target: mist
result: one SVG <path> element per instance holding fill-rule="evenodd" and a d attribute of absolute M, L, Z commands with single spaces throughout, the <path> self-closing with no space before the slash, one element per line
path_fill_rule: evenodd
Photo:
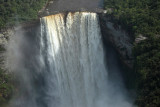
<path fill-rule="evenodd" d="M 58 14 L 41 18 L 39 22 L 35 25 L 19 27 L 15 27 L 15 34 L 11 36 L 7 50 L 7 64 L 9 71 L 13 73 L 16 79 L 16 91 L 14 92 L 14 96 L 10 102 L 9 107 L 133 107 L 133 99 L 129 95 L 128 91 L 125 87 L 123 79 L 120 72 L 124 72 L 119 63 L 118 57 L 112 46 L 104 45 L 101 34 L 98 15 L 96 13 L 84 12 L 77 12 L 75 13 L 67 13 L 67 17 L 63 14 Z M 71 11 L 76 11 L 81 9 L 92 10 L 103 7 L 103 0 L 56 0 L 46 8 L 52 15 L 52 12 Z"/>
<path fill-rule="evenodd" d="M 15 34 L 10 37 L 9 42 L 7 49 L 7 61 L 6 65 L 10 72 L 12 72 L 15 79 L 16 85 L 16 89 L 14 93 L 13 98 L 10 102 L 10 103 L 9 107 L 38 107 L 36 106 L 36 102 L 35 100 L 38 95 L 37 93 L 41 90 L 37 90 L 36 85 L 38 85 L 38 82 L 36 81 L 40 81 L 41 83 L 41 79 L 38 79 L 38 71 L 40 70 L 39 65 L 40 60 L 38 56 L 39 45 L 37 42 L 37 36 L 38 36 L 40 31 L 39 27 L 36 27 L 39 25 L 28 28 L 22 28 L 21 26 L 15 27 Z M 36 84 L 34 83 L 37 82 Z"/>
<path fill-rule="evenodd" d="M 95 13 L 85 13 L 75 13 L 73 14 L 69 13 L 66 23 L 69 28 L 65 28 L 63 20 L 63 14 L 56 15 L 51 17 L 48 17 L 41 19 L 41 23 L 31 27 L 23 28 L 15 28 L 15 33 L 10 39 L 7 51 L 7 64 L 9 71 L 14 73 L 16 78 L 17 84 L 17 90 L 13 98 L 10 103 L 10 107 L 77 107 L 132 107 L 133 101 L 126 89 L 120 72 L 123 72 L 118 61 L 118 58 L 113 48 L 107 45 L 103 45 L 99 26 L 98 17 Z M 56 21 L 54 23 L 52 18 L 53 17 Z M 56 73 L 61 72 L 60 75 Z M 49 20 L 48 24 L 45 23 Z M 58 24 L 53 24 L 56 22 Z M 71 21 L 74 19 L 74 22 Z M 85 92 L 87 95 L 86 97 Z"/>

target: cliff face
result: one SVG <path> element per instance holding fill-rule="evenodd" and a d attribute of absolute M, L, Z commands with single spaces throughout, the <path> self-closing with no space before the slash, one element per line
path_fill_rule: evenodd
<path fill-rule="evenodd" d="M 120 56 L 121 61 L 130 68 L 134 67 L 133 66 L 133 59 L 132 52 L 133 44 L 133 40 L 130 35 L 119 26 L 118 25 L 114 25 L 113 23 L 108 21 L 107 17 L 106 17 L 102 14 L 100 14 L 100 23 L 102 34 L 104 41 L 104 42 L 108 42 L 112 44 L 115 48 L 119 54 Z"/>
<path fill-rule="evenodd" d="M 104 41 L 104 42 L 108 42 L 112 44 L 115 48 L 119 54 L 121 59 L 124 63 L 125 64 L 130 68 L 134 67 L 133 66 L 133 58 L 132 53 L 133 41 L 131 37 L 119 26 L 115 25 L 107 20 L 107 18 L 101 14 L 99 14 L 100 18 L 100 22 L 101 30 Z M 10 35 L 14 35 L 16 31 L 21 30 L 22 30 L 26 33 L 30 33 L 34 31 L 33 29 L 37 29 L 37 28 L 39 25 L 39 20 L 25 24 L 17 26 L 16 27 L 7 29 L 1 30 L 0 35 L 0 48 L 2 48 L 0 52 L 0 58 L 2 61 L 0 62 L 0 66 L 3 68 L 5 68 L 5 51 L 4 51 L 7 46 L 9 38 L 12 36 Z M 24 29 L 26 30 L 23 30 Z"/>

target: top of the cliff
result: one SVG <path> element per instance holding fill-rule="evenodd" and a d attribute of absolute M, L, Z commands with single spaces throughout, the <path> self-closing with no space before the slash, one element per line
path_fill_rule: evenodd
<path fill-rule="evenodd" d="M 95 12 L 99 13 L 103 11 L 103 0 L 50 0 L 46 7 L 39 12 L 39 16 L 41 17 L 50 15 L 64 12 L 69 12 L 84 11 Z"/>

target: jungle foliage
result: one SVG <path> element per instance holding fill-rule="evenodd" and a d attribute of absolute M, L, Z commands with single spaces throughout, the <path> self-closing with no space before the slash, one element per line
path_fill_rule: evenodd
<path fill-rule="evenodd" d="M 12 97 L 13 89 L 14 89 L 13 86 L 12 79 L 11 75 L 6 73 L 7 72 L 2 69 L 0 69 L 0 103 L 1 107 L 2 105 L 7 103 L 10 98 Z"/>
<path fill-rule="evenodd" d="M 156 35 L 160 34 L 160 1 L 158 0 L 105 0 L 105 8 L 113 10 L 114 11 L 109 14 L 115 17 L 113 19 L 115 23 L 119 24 L 124 28 L 130 32 L 136 34 L 134 35 L 141 33 L 145 35 L 146 36 L 151 36 L 155 34 Z"/>
<path fill-rule="evenodd" d="M 138 93 L 135 104 L 136 103 L 139 107 L 156 107 L 160 106 L 160 1 L 158 0 L 105 0 L 105 8 L 111 11 L 108 11 L 108 16 L 112 17 L 111 21 L 122 26 L 125 30 L 126 29 L 135 39 L 137 35 L 142 34 L 142 35 L 147 37 L 147 40 L 145 40 L 137 44 L 135 43 L 133 51 L 135 59 L 135 71 L 137 75 L 136 82 L 137 93 Z"/>
<path fill-rule="evenodd" d="M 38 13 L 41 8 L 46 4 L 48 0 L 0 0 L 0 31 L 3 28 L 12 26 L 16 24 L 24 22 L 33 20 L 38 18 Z M 10 73 L 7 73 L 7 71 L 3 70 L 1 66 L 0 67 L 0 106 L 6 105 L 7 103 L 11 98 L 14 90 L 13 77 Z M 4 52 L 5 50 L 1 45 L 0 48 L 0 52 Z M 1 58 L 0 61 L 1 62 L 2 62 Z"/>
<path fill-rule="evenodd" d="M 18 23 L 25 22 L 23 21 L 28 21 L 32 20 L 37 19 L 38 15 L 38 12 L 44 5 L 48 0 L 0 0 L 0 29 L 4 27 L 14 25 Z"/>

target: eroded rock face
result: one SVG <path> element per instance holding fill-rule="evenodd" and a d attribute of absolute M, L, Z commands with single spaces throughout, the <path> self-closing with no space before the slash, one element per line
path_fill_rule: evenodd
<path fill-rule="evenodd" d="M 113 46 L 114 44 L 115 49 L 117 50 L 121 57 L 121 59 L 124 63 L 125 64 L 130 68 L 134 67 L 133 66 L 133 60 L 132 51 L 133 45 L 133 41 L 130 35 L 125 32 L 120 26 L 116 25 L 115 25 L 111 22 L 108 21 L 107 18 L 101 15 L 100 16 L 100 23 L 103 37 L 105 42 L 110 42 Z"/>

